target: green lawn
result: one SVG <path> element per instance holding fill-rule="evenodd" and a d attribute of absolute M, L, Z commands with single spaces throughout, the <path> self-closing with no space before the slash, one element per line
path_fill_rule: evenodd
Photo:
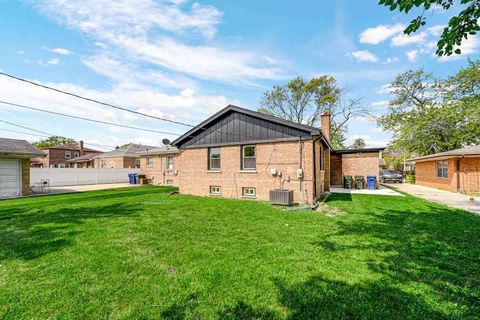
<path fill-rule="evenodd" d="M 327 203 L 344 214 L 328 216 L 315 212 L 294 212 L 275 209 L 267 203 L 187 196 L 169 195 L 170 188 L 142 187 L 0 201 L 0 319 L 107 319 L 185 319 L 443 319 L 478 319 L 480 314 L 480 217 L 416 198 L 360 195 L 333 195 Z"/>

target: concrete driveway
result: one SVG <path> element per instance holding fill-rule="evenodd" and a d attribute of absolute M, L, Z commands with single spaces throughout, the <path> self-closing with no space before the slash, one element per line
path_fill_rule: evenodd
<path fill-rule="evenodd" d="M 395 188 L 399 190 L 407 193 L 430 201 L 465 210 L 475 214 L 480 215 L 480 197 L 473 197 L 474 201 L 469 200 L 470 196 L 465 195 L 458 193 L 450 192 L 432 188 L 404 183 L 400 184 L 384 184 L 390 187 Z"/>

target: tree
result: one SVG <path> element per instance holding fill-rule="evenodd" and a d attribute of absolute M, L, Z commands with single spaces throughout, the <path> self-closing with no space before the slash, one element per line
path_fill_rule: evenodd
<path fill-rule="evenodd" d="M 41 140 L 32 144 L 39 148 L 46 148 L 62 144 L 78 144 L 78 142 L 77 141 L 73 139 L 60 136 L 51 136 L 49 137 Z"/>
<path fill-rule="evenodd" d="M 357 138 L 359 139 L 355 139 L 350 148 L 353 149 L 364 149 L 366 145 L 365 140 L 361 138 Z"/>
<path fill-rule="evenodd" d="M 321 76 L 308 81 L 300 77 L 295 78 L 285 85 L 278 85 L 273 87 L 273 89 L 264 93 L 261 100 L 261 106 L 258 111 L 299 123 L 319 127 L 321 114 L 327 112 L 331 114 L 330 129 L 330 139 L 334 148 L 345 148 L 344 142 L 348 123 L 353 117 L 368 115 L 368 110 L 362 106 L 362 99 L 354 97 L 350 97 L 346 89 L 338 87 L 336 80 L 332 77 L 328 76 Z"/>
<path fill-rule="evenodd" d="M 436 54 L 439 56 L 456 54 L 460 54 L 461 50 L 459 47 L 464 40 L 480 31 L 479 21 L 480 17 L 480 1 L 476 0 L 460 0 L 463 10 L 449 20 L 448 26 L 444 28 L 440 38 L 437 44 Z M 425 13 L 430 9 L 436 7 L 440 7 L 445 10 L 449 10 L 454 4 L 454 0 L 380 0 L 379 4 L 389 7 L 391 11 L 398 9 L 401 12 L 408 14 L 413 7 L 422 8 L 422 13 L 410 22 L 404 33 L 410 35 L 426 24 L 426 20 Z"/>
<path fill-rule="evenodd" d="M 421 69 L 416 71 L 408 71 L 397 76 L 391 87 L 395 98 L 390 101 L 388 113 L 378 118 L 378 123 L 383 129 L 394 133 L 394 139 L 391 146 L 396 149 L 401 149 L 407 152 L 415 152 L 421 155 L 436 153 L 463 147 L 467 145 L 480 143 L 480 59 L 474 62 L 469 60 L 468 67 L 445 79 L 435 79 L 431 73 L 427 73 Z"/>

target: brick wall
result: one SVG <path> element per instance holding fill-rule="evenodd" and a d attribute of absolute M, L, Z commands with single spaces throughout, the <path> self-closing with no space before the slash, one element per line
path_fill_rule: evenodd
<path fill-rule="evenodd" d="M 171 180 L 171 185 L 178 186 L 178 174 L 175 173 L 177 169 L 178 161 L 178 156 L 175 154 L 168 155 L 169 156 L 173 156 L 173 170 L 167 169 L 167 159 L 167 155 L 149 155 L 152 157 L 152 165 L 147 168 L 147 156 L 143 154 L 140 158 L 141 166 L 141 174 L 145 174 L 148 179 L 152 179 L 152 183 L 156 185 L 168 185 Z"/>
<path fill-rule="evenodd" d="M 342 166 L 342 155 L 340 154 L 331 154 L 331 167 L 330 165 L 331 173 L 331 185 L 334 186 L 339 186 L 343 185 Z"/>
<path fill-rule="evenodd" d="M 256 161 L 257 171 L 249 172 L 240 170 L 240 162 L 241 146 L 227 146 L 221 147 L 221 172 L 210 172 L 207 168 L 208 148 L 183 149 L 178 159 L 179 165 L 178 183 L 181 193 L 202 196 L 210 195 L 210 186 L 220 186 L 222 197 L 235 198 L 242 198 L 242 187 L 256 187 L 256 199 L 269 201 L 269 190 L 280 188 L 284 179 L 289 176 L 291 181 L 283 183 L 283 188 L 294 190 L 294 201 L 298 203 L 311 203 L 313 198 L 313 149 L 312 140 L 300 142 L 301 148 L 300 152 L 304 178 L 297 179 L 297 170 L 299 166 L 299 142 L 285 142 L 257 144 L 256 153 Z M 271 169 L 276 169 L 282 172 L 282 177 L 272 176 Z M 325 152 L 326 160 L 329 161 L 329 152 Z M 329 176 L 328 170 L 324 173 L 325 177 Z M 329 168 L 326 162 L 325 168 Z M 326 178 L 327 183 L 330 178 Z"/>
<path fill-rule="evenodd" d="M 21 169 L 22 175 L 22 195 L 25 196 L 30 194 L 30 159 L 22 159 L 21 161 L 22 171 Z"/>
<path fill-rule="evenodd" d="M 348 175 L 352 176 L 353 178 L 357 175 L 364 176 L 366 181 L 367 176 L 376 176 L 378 182 L 379 174 L 379 152 L 370 152 L 368 153 L 364 153 L 342 154 L 342 177 Z M 338 179 L 338 177 L 335 178 Z"/>
<path fill-rule="evenodd" d="M 416 184 L 451 191 L 460 191 L 468 193 L 473 193 L 480 192 L 480 157 L 473 157 L 471 158 L 452 158 L 448 159 L 448 178 L 441 178 L 437 177 L 437 159 L 428 161 L 415 162 Z M 456 161 L 459 161 L 459 170 L 457 173 L 457 168 Z"/>

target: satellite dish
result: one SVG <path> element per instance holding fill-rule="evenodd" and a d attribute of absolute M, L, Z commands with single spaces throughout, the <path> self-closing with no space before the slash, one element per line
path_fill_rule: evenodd
<path fill-rule="evenodd" d="M 170 143 L 171 143 L 169 139 L 163 139 L 162 142 L 164 145 L 170 145 Z"/>

